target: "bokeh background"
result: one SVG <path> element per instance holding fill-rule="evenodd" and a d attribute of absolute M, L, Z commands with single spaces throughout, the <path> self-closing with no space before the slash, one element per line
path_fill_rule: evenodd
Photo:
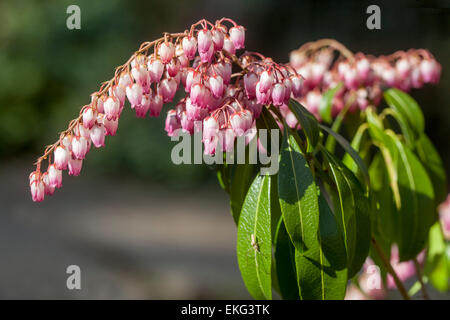
<path fill-rule="evenodd" d="M 139 120 L 129 111 L 124 111 L 117 136 L 107 138 L 106 148 L 89 152 L 80 178 L 63 178 L 64 187 L 40 204 L 31 203 L 28 186 L 28 175 L 33 169 L 32 163 L 78 113 L 81 106 L 89 102 L 89 95 L 96 90 L 101 82 L 111 78 L 115 67 L 123 63 L 142 42 L 159 37 L 163 31 L 181 32 L 201 18 L 213 20 L 226 16 L 247 27 L 246 47 L 272 57 L 278 62 L 288 62 L 289 52 L 306 42 L 326 37 L 335 38 L 352 50 L 379 55 L 410 48 L 428 48 L 443 66 L 441 83 L 412 92 L 424 111 L 427 133 L 439 149 L 448 173 L 450 170 L 450 4 L 445 1 L 319 1 L 250 0 L 128 1 L 2 0 L 0 4 L 0 298 L 208 298 L 250 298 L 240 278 L 235 255 L 236 233 L 229 211 L 227 198 L 216 182 L 213 169 L 205 165 L 174 165 L 170 160 L 171 141 L 163 131 L 164 118 Z M 82 272 L 82 291 L 69 291 L 66 287 L 66 267 L 72 264 L 79 265 Z M 381 8 L 382 30 L 366 29 L 366 7 L 377 3 Z M 81 30 L 68 30 L 66 9 L 72 3 L 81 7 Z"/>

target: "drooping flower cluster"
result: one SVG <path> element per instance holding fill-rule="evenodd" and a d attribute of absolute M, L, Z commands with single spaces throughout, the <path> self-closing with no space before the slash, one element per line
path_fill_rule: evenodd
<path fill-rule="evenodd" d="M 219 147 L 226 152 L 233 150 L 236 136 L 245 136 L 247 144 L 254 136 L 255 120 L 260 115 L 263 105 L 272 105 L 279 106 L 288 102 L 290 96 L 299 97 L 303 80 L 291 66 L 278 64 L 258 53 L 248 52 L 236 57 L 236 50 L 244 48 L 245 38 L 245 29 L 230 19 L 224 18 L 213 24 L 205 20 L 198 21 L 188 30 L 182 33 L 171 34 L 167 33 L 158 40 L 143 43 L 138 51 L 123 65 L 117 68 L 113 79 L 103 84 L 98 92 L 92 94 L 91 104 L 82 107 L 79 117 L 71 122 L 68 129 L 60 134 L 60 138 L 56 143 L 47 147 L 43 156 L 38 159 L 36 170 L 30 174 L 30 184 L 32 199 L 38 202 L 43 200 L 45 195 L 52 195 L 62 184 L 62 171 L 67 169 L 70 175 L 78 176 L 86 155 L 92 146 L 99 148 L 105 146 L 105 137 L 116 133 L 120 116 L 127 100 L 138 117 L 159 117 L 164 104 L 172 102 L 178 92 L 185 92 L 173 109 L 169 110 L 165 122 L 165 129 L 170 137 L 182 131 L 192 134 L 196 130 L 203 130 L 204 154 L 214 154 Z M 46 172 L 41 173 L 41 161 L 48 159 L 49 164 Z M 232 25 L 229 29 L 224 23 Z M 233 74 L 233 68 L 239 69 Z"/>
<path fill-rule="evenodd" d="M 290 64 L 305 80 L 302 91 L 301 103 L 320 120 L 319 107 L 322 96 L 325 92 L 341 83 L 343 84 L 342 88 L 336 92 L 332 102 L 332 115 L 334 116 L 344 109 L 354 111 L 358 109 L 363 110 L 369 105 L 376 106 L 380 103 L 382 95 L 382 89 L 386 87 L 394 87 L 404 91 L 408 91 L 413 88 L 420 88 L 426 83 L 435 84 L 439 82 L 441 70 L 441 66 L 433 57 L 429 51 L 422 49 L 395 52 L 393 55 L 376 57 L 359 53 L 353 55 L 346 47 L 334 40 L 325 39 L 309 43 L 290 53 Z M 283 108 L 284 116 L 293 120 L 287 108 Z"/>

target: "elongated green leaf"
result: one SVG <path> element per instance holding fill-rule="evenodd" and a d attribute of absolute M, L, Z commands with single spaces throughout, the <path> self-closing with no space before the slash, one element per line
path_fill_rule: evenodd
<path fill-rule="evenodd" d="M 429 244 L 427 252 L 427 261 L 425 267 L 425 273 L 429 278 L 433 286 L 438 290 L 445 293 L 450 287 L 450 256 L 446 254 L 450 249 L 450 243 L 446 243 L 442 233 L 442 231 L 439 221 L 432 226 L 430 230 L 429 239 Z"/>
<path fill-rule="evenodd" d="M 320 226 L 315 243 L 313 243 L 309 249 L 303 253 L 295 249 L 295 254 L 297 275 L 300 292 L 300 298 L 306 300 L 314 300 L 343 299 L 347 283 L 347 277 L 345 245 L 340 231 L 337 225 L 335 218 L 323 196 L 321 194 L 318 198 L 320 214 Z"/>
<path fill-rule="evenodd" d="M 334 88 L 330 89 L 323 94 L 321 101 L 319 105 L 319 112 L 321 119 L 325 121 L 327 123 L 331 123 L 332 119 L 331 113 L 332 109 L 332 105 L 333 99 L 337 92 L 338 91 L 342 88 L 343 83 L 341 81 L 339 84 L 334 87 Z"/>
<path fill-rule="evenodd" d="M 420 108 L 415 100 L 410 96 L 406 93 L 400 90 L 392 88 L 387 90 L 384 94 L 384 98 L 390 107 L 406 118 L 412 129 L 419 135 L 424 132 L 424 119 L 423 114 Z"/>
<path fill-rule="evenodd" d="M 270 195 L 271 183 L 270 175 L 262 176 L 258 175 L 253 182 L 248 192 L 243 205 L 238 225 L 237 242 L 237 248 L 238 262 L 242 277 L 247 288 L 251 295 L 256 299 L 271 299 L 272 295 L 271 286 L 271 258 L 272 254 L 271 225 L 271 215 L 270 211 L 271 205 L 271 197 Z"/>
<path fill-rule="evenodd" d="M 369 199 L 365 196 L 365 192 L 361 185 L 353 173 L 333 156 L 324 149 L 323 150 L 328 160 L 332 177 L 336 183 L 337 191 L 337 196 L 334 197 L 334 207 L 338 223 L 343 233 L 346 244 L 347 258 L 348 277 L 351 278 L 360 270 L 368 254 L 371 240 L 370 212 Z"/>
<path fill-rule="evenodd" d="M 240 215 L 242 207 L 245 197 L 254 177 L 254 165 L 249 163 L 248 159 L 248 153 L 246 163 L 242 164 L 236 164 L 234 170 L 232 181 L 230 188 L 230 201 L 231 211 L 235 224 L 238 225 Z M 250 152 L 248 147 L 245 152 Z"/>
<path fill-rule="evenodd" d="M 318 205 L 317 196 L 318 191 L 310 169 L 294 137 L 288 133 L 287 128 L 285 128 L 280 159 L 280 164 L 278 180 L 278 187 L 280 206 L 286 229 L 291 238 L 295 248 L 302 252 L 308 249 L 315 242 L 319 223 Z"/>
<path fill-rule="evenodd" d="M 424 134 L 422 134 L 417 142 L 417 153 L 423 165 L 427 171 L 432 182 L 435 195 L 435 204 L 438 205 L 444 201 L 447 195 L 447 180 L 445 171 L 443 167 L 442 161 L 438 153 L 429 138 Z"/>
<path fill-rule="evenodd" d="M 368 126 L 366 123 L 363 123 L 358 129 L 355 134 L 351 143 L 351 147 L 356 151 L 363 160 L 370 155 L 370 147 L 372 146 L 372 142 L 368 138 L 366 134 L 366 136 L 363 134 L 367 132 Z M 363 177 L 362 173 L 357 164 L 350 155 L 346 153 L 343 158 L 343 163 L 348 168 L 363 182 Z"/>
<path fill-rule="evenodd" d="M 307 148 L 307 152 L 312 152 L 316 146 L 319 140 L 319 135 L 320 133 L 317 120 L 309 111 L 298 102 L 294 99 L 290 99 L 289 107 L 294 114 L 298 120 L 305 134 L 308 144 Z"/>
<path fill-rule="evenodd" d="M 368 186 L 370 183 L 368 171 L 367 167 L 364 162 L 358 154 L 351 146 L 349 142 L 343 137 L 339 134 L 333 131 L 329 128 L 323 125 L 320 125 L 320 128 L 328 132 L 328 134 L 332 135 L 345 151 L 345 152 L 349 154 L 358 166 L 362 173 L 365 181 Z"/>
<path fill-rule="evenodd" d="M 396 210 L 392 189 L 388 187 L 390 182 L 388 172 L 382 155 L 378 152 L 374 156 L 369 168 L 369 173 L 371 181 L 371 185 L 372 199 L 375 205 L 372 209 L 373 216 L 372 223 L 372 232 L 379 238 L 388 243 L 389 248 L 396 236 L 397 228 L 397 218 L 398 214 Z"/>
<path fill-rule="evenodd" d="M 411 128 L 409 123 L 408 122 L 408 121 L 404 116 L 394 109 L 385 109 L 389 111 L 388 114 L 392 116 L 396 121 L 400 128 L 408 148 L 413 149 L 415 148 L 415 134 Z"/>
<path fill-rule="evenodd" d="M 275 252 L 274 252 L 277 277 L 280 294 L 283 299 L 292 300 L 299 300 L 299 287 L 298 289 L 295 261 L 295 249 L 285 228 L 283 220 L 280 218 L 275 237 Z"/>
<path fill-rule="evenodd" d="M 395 134 L 391 132 L 387 132 L 388 141 L 391 141 L 387 146 L 390 152 L 393 156 L 395 167 L 397 171 L 398 186 L 400 195 L 400 205 L 398 208 L 398 243 L 400 260 L 403 261 L 412 259 L 424 248 L 427 238 L 429 229 L 436 220 L 437 217 L 434 208 L 434 194 L 431 182 L 425 170 L 421 164 L 411 151 L 399 140 Z"/>

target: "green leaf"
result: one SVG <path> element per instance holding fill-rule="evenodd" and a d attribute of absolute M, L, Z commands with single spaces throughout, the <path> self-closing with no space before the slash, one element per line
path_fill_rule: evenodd
<path fill-rule="evenodd" d="M 318 191 L 310 169 L 294 137 L 287 132 L 287 128 L 285 130 L 280 158 L 280 164 L 278 180 L 278 187 L 280 206 L 286 229 L 291 238 L 295 248 L 302 252 L 308 249 L 315 242 L 319 223 L 318 205 L 317 196 Z"/>
<path fill-rule="evenodd" d="M 447 180 L 446 175 L 441 158 L 430 140 L 424 133 L 417 141 L 416 151 L 432 182 L 434 190 L 435 196 L 435 202 L 436 206 L 443 202 L 446 198 L 447 194 Z"/>
<path fill-rule="evenodd" d="M 317 120 L 311 113 L 298 102 L 294 99 L 290 99 L 289 107 L 294 114 L 298 120 L 306 137 L 307 141 L 307 152 L 312 152 L 318 143 L 319 141 L 319 135 L 320 133 Z"/>
<path fill-rule="evenodd" d="M 392 190 L 389 186 L 389 177 L 386 165 L 381 154 L 378 151 L 374 156 L 369 168 L 369 173 L 371 181 L 371 191 L 372 199 L 374 202 L 374 207 L 372 208 L 373 218 L 372 228 L 373 232 L 377 237 L 377 240 L 381 239 L 390 246 L 396 237 L 397 227 L 397 213 L 394 201 Z"/>
<path fill-rule="evenodd" d="M 275 258 L 275 265 L 280 293 L 283 299 L 292 300 L 299 300 L 299 287 L 298 289 L 295 261 L 295 249 L 292 243 L 284 225 L 283 219 L 280 219 L 275 237 L 275 250 L 274 254 Z"/>
<path fill-rule="evenodd" d="M 387 146 L 394 161 L 398 182 L 398 186 L 400 197 L 400 205 L 398 208 L 398 242 L 400 260 L 404 261 L 412 259 L 424 248 L 428 235 L 429 228 L 436 221 L 437 217 L 435 213 L 434 201 L 434 194 L 431 182 L 424 168 L 416 157 L 397 137 L 393 132 L 388 131 L 386 136 L 388 137 L 387 141 L 389 142 Z"/>
<path fill-rule="evenodd" d="M 248 157 L 246 163 L 242 164 L 236 164 L 234 170 L 232 181 L 230 188 L 230 201 L 231 211 L 235 224 L 238 225 L 240 215 L 242 207 L 245 197 L 254 177 L 254 165 L 249 163 Z M 249 152 L 249 148 L 246 148 L 246 152 Z M 249 157 L 248 153 L 246 156 Z"/>
<path fill-rule="evenodd" d="M 450 287 L 450 260 L 447 254 L 448 249 L 450 252 L 450 244 L 445 242 L 440 223 L 436 222 L 430 230 L 429 237 L 429 244 L 427 252 L 427 261 L 425 267 L 425 274 L 428 275 L 432 285 L 438 290 L 445 293 Z"/>
<path fill-rule="evenodd" d="M 384 97 L 389 106 L 407 119 L 408 122 L 412 129 L 419 135 L 424 132 L 424 117 L 422 112 L 416 101 L 410 96 L 406 93 L 400 90 L 392 88 L 387 90 L 384 94 Z"/>
<path fill-rule="evenodd" d="M 325 155 L 328 160 L 332 177 L 336 183 L 337 191 L 337 196 L 333 197 L 334 203 L 334 207 L 339 227 L 343 232 L 346 245 L 347 257 L 348 278 L 352 278 L 361 268 L 368 254 L 370 246 L 371 237 L 370 214 L 369 199 L 365 196 L 365 192 L 358 180 L 350 170 L 341 163 L 332 155 L 324 149 L 323 150 Z"/>
<path fill-rule="evenodd" d="M 330 89 L 323 94 L 321 101 L 319 105 L 319 114 L 322 120 L 323 120 L 327 123 L 331 123 L 332 121 L 331 110 L 332 112 L 332 105 L 333 99 L 335 95 L 342 87 L 343 83 L 341 82 L 334 87 L 335 88 Z"/>
<path fill-rule="evenodd" d="M 329 128 L 323 125 L 319 125 L 323 130 L 327 131 L 328 134 L 332 135 L 345 151 L 345 152 L 349 154 L 358 166 L 362 173 L 365 181 L 368 186 L 370 183 L 368 171 L 367 167 L 364 162 L 358 154 L 351 146 L 349 142 L 343 137 L 339 134 L 333 131 Z"/>
<path fill-rule="evenodd" d="M 251 295 L 256 299 L 272 299 L 271 282 L 271 261 L 272 251 L 271 228 L 271 178 L 267 175 L 264 176 L 258 175 L 253 182 L 248 192 L 243 205 L 238 225 L 237 240 L 237 248 L 238 262 L 242 277 L 247 288 Z"/>
<path fill-rule="evenodd" d="M 369 149 L 370 151 L 371 142 L 368 138 L 364 139 L 364 134 L 368 128 L 368 125 L 364 123 L 359 127 L 354 136 L 352 141 L 351 146 L 360 156 L 363 160 L 363 155 L 368 153 Z M 359 171 L 359 167 L 357 164 L 347 152 L 343 158 L 343 163 L 359 178 L 362 174 L 360 169 Z"/>
<path fill-rule="evenodd" d="M 320 213 L 320 228 L 315 241 L 306 252 L 301 252 L 295 249 L 295 254 L 297 275 L 300 292 L 300 298 L 304 300 L 317 300 L 340 299 L 344 299 L 347 282 L 347 277 L 345 245 L 340 231 L 337 225 L 335 218 L 328 205 L 324 197 L 320 195 L 318 200 Z"/>

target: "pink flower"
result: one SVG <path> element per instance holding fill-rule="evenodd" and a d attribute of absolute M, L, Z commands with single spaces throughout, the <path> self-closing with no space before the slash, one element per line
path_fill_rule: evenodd
<path fill-rule="evenodd" d="M 230 36 L 235 48 L 238 49 L 244 48 L 245 38 L 245 30 L 242 26 L 238 26 L 236 27 L 232 27 L 229 32 Z"/>
<path fill-rule="evenodd" d="M 70 154 L 68 150 L 63 146 L 59 145 L 60 146 L 57 146 L 54 152 L 54 161 L 56 168 L 60 170 L 64 170 L 67 169 L 67 165 L 69 160 Z"/>
<path fill-rule="evenodd" d="M 224 86 L 222 77 L 218 76 L 213 76 L 209 78 L 209 83 L 213 96 L 217 98 L 222 97 L 224 92 Z"/>
<path fill-rule="evenodd" d="M 424 82 L 429 83 L 434 83 L 434 84 L 439 82 L 441 70 L 441 66 L 434 60 L 430 60 L 426 59 L 421 62 L 420 67 L 421 74 Z"/>
<path fill-rule="evenodd" d="M 152 83 L 156 83 L 160 81 L 162 75 L 164 70 L 164 66 L 160 59 L 156 59 L 152 58 L 148 63 L 148 68 L 150 79 L 150 80 Z"/>
<path fill-rule="evenodd" d="M 260 92 L 261 93 L 266 93 L 271 89 L 273 82 L 273 76 L 271 72 L 266 70 L 261 73 L 259 83 L 259 89 L 256 90 Z"/>
<path fill-rule="evenodd" d="M 165 123 L 165 130 L 168 134 L 168 136 L 173 136 L 179 133 L 178 132 L 178 131 L 181 127 L 176 111 L 172 109 L 168 111 Z"/>
<path fill-rule="evenodd" d="M 201 62 L 206 63 L 210 63 L 214 53 L 214 48 L 212 44 L 211 44 L 208 50 L 204 52 L 200 52 L 199 54 L 201 59 Z"/>
<path fill-rule="evenodd" d="M 192 104 L 202 107 L 206 107 L 207 103 L 207 94 L 206 92 L 207 88 L 202 84 L 197 83 L 199 84 L 194 84 L 191 88 L 190 95 L 190 99 Z"/>
<path fill-rule="evenodd" d="M 247 130 L 251 128 L 253 121 L 253 119 L 251 111 L 247 110 L 243 110 L 235 113 L 230 116 L 230 123 L 236 135 L 236 136 L 240 136 L 244 135 Z"/>
<path fill-rule="evenodd" d="M 395 67 L 398 74 L 400 78 L 404 78 L 408 76 L 410 72 L 411 68 L 410 64 L 407 59 L 403 58 L 397 61 Z"/>
<path fill-rule="evenodd" d="M 115 120 L 118 118 L 120 110 L 120 106 L 119 102 L 117 98 L 113 96 L 111 96 L 105 101 L 104 105 L 104 109 L 106 117 L 109 120 Z"/>
<path fill-rule="evenodd" d="M 369 75 L 370 71 L 370 63 L 368 59 L 366 58 L 362 58 L 357 61 L 356 66 L 357 74 L 358 78 L 361 82 L 365 82 L 367 79 Z"/>
<path fill-rule="evenodd" d="M 30 185 L 30 189 L 32 197 L 32 200 L 35 202 L 40 202 L 44 200 L 45 188 L 44 184 L 40 177 L 38 178 L 40 179 L 35 179 Z"/>
<path fill-rule="evenodd" d="M 118 99 L 119 103 L 119 110 L 118 115 L 120 115 L 121 111 L 122 111 L 126 96 L 125 90 L 126 89 L 118 85 L 114 86 L 112 86 L 109 90 L 109 95 L 112 96 L 113 96 Z"/>
<path fill-rule="evenodd" d="M 142 88 L 144 93 L 146 93 L 149 91 L 151 82 L 149 72 L 147 68 L 143 65 L 138 65 L 131 69 L 131 71 L 132 75 L 136 82 L 136 84 L 139 84 Z M 132 84 L 131 80 L 128 85 L 123 88 L 126 88 L 132 85 Z"/>
<path fill-rule="evenodd" d="M 149 108 L 149 113 L 150 117 L 157 117 L 159 116 L 163 106 L 163 98 L 161 95 L 157 94 L 152 97 L 151 100 Z"/>
<path fill-rule="evenodd" d="M 272 97 L 273 105 L 278 106 L 280 106 L 284 103 L 285 99 L 285 88 L 282 84 L 278 83 L 274 85 L 272 92 Z"/>
<path fill-rule="evenodd" d="M 143 89 L 141 85 L 137 83 L 127 86 L 126 89 L 126 94 L 129 101 L 131 105 L 131 107 L 133 110 L 137 104 L 138 106 L 141 102 L 143 94 Z"/>
<path fill-rule="evenodd" d="M 234 147 L 235 134 L 232 128 L 227 128 L 219 131 L 220 144 L 223 152 L 229 152 L 233 151 Z"/>
<path fill-rule="evenodd" d="M 223 50 L 227 52 L 232 55 L 234 55 L 236 53 L 236 49 L 234 44 L 232 40 L 231 40 L 229 36 L 225 36 L 223 48 Z"/>
<path fill-rule="evenodd" d="M 221 51 L 224 45 L 224 34 L 222 30 L 218 28 L 214 28 L 212 31 L 212 39 L 215 52 L 216 51 Z"/>
<path fill-rule="evenodd" d="M 256 96 L 256 86 L 258 82 L 258 77 L 255 73 L 251 72 L 250 72 L 244 75 L 244 86 L 248 99 L 254 99 Z"/>
<path fill-rule="evenodd" d="M 225 85 L 227 85 L 230 83 L 232 71 L 232 67 L 231 63 L 223 61 L 220 62 L 214 65 L 214 70 L 215 70 L 217 74 L 221 76 Z"/>
<path fill-rule="evenodd" d="M 175 77 L 178 73 L 180 69 L 180 63 L 178 59 L 172 59 L 167 66 L 167 72 L 170 77 Z"/>
<path fill-rule="evenodd" d="M 193 104 L 190 98 L 187 98 L 186 101 L 186 115 L 188 119 L 194 121 L 203 119 L 202 118 L 202 108 L 199 106 L 195 104 Z"/>
<path fill-rule="evenodd" d="M 92 128 L 92 127 L 94 124 L 96 119 L 96 115 L 94 111 L 91 107 L 88 107 L 83 109 L 82 116 L 83 126 L 88 129 Z"/>
<path fill-rule="evenodd" d="M 197 40 L 195 39 L 196 38 L 191 36 L 187 36 L 183 38 L 182 42 L 182 46 L 184 53 L 189 60 L 192 60 L 195 56 L 197 48 Z"/>
<path fill-rule="evenodd" d="M 106 135 L 109 135 L 113 136 L 116 134 L 118 127 L 118 119 L 113 120 L 109 120 L 106 118 L 104 118 L 103 123 L 106 131 Z"/>
<path fill-rule="evenodd" d="M 141 100 L 140 104 L 136 105 L 135 109 L 136 113 L 136 116 L 139 118 L 144 118 L 149 110 L 152 98 L 151 95 L 143 95 L 141 99 Z"/>
<path fill-rule="evenodd" d="M 57 169 L 54 164 L 50 164 L 47 170 L 48 176 L 48 182 L 51 187 L 53 187 L 60 188 L 62 185 L 62 171 Z"/>
<path fill-rule="evenodd" d="M 218 126 L 217 120 L 210 116 L 210 117 L 205 118 L 203 121 L 203 140 L 212 140 L 217 135 L 219 128 L 219 124 Z"/>
<path fill-rule="evenodd" d="M 161 81 L 158 86 L 158 94 L 162 95 L 163 101 L 164 103 L 172 101 L 175 95 L 177 88 L 177 83 L 175 79 L 171 78 L 167 79 L 167 78 Z"/>
<path fill-rule="evenodd" d="M 258 103 L 264 105 L 266 105 L 270 103 L 271 97 L 271 90 L 265 91 L 267 92 L 262 92 L 260 88 L 261 86 L 261 82 L 259 81 L 256 86 L 256 98 Z"/>
<path fill-rule="evenodd" d="M 212 45 L 212 36 L 210 31 L 206 29 L 203 29 L 198 32 L 198 50 L 200 54 L 205 53 L 209 51 Z"/>
<path fill-rule="evenodd" d="M 88 151 L 88 144 L 86 138 L 78 136 L 76 136 L 72 138 L 72 152 L 73 156 L 77 159 L 84 159 L 86 154 Z"/>
<path fill-rule="evenodd" d="M 56 187 L 50 185 L 48 172 L 45 172 L 42 176 L 42 181 L 44 184 L 44 191 L 45 195 L 53 195 Z"/>
<path fill-rule="evenodd" d="M 186 132 L 190 134 L 192 134 L 194 129 L 194 121 L 190 119 L 189 118 L 186 111 L 182 111 L 179 117 L 180 119 L 181 128 L 182 128 L 184 132 Z"/>
<path fill-rule="evenodd" d="M 82 167 L 83 160 L 79 159 L 75 159 L 71 158 L 69 161 L 68 167 L 69 169 L 68 174 L 72 176 L 77 176 L 80 174 Z"/>
<path fill-rule="evenodd" d="M 303 82 L 300 76 L 293 76 L 291 77 L 292 89 L 292 93 L 296 98 L 300 96 L 302 92 L 302 88 Z"/>
<path fill-rule="evenodd" d="M 201 77 L 200 73 L 194 70 L 195 69 L 190 69 L 187 74 L 185 88 L 186 93 L 191 91 L 192 84 L 193 85 L 201 82 Z"/>
<path fill-rule="evenodd" d="M 321 101 L 322 97 L 320 93 L 317 91 L 311 91 L 307 94 L 306 99 L 306 106 L 309 111 L 314 114 L 317 114 L 318 112 L 319 105 Z"/>
<path fill-rule="evenodd" d="M 90 133 L 90 137 L 93 143 L 96 148 L 103 147 L 105 144 L 105 140 L 106 130 L 104 126 L 102 125 L 97 124 L 91 129 Z"/>
<path fill-rule="evenodd" d="M 163 64 L 168 64 L 175 54 L 175 48 L 172 42 L 163 42 L 159 47 L 159 55 Z"/>
<path fill-rule="evenodd" d="M 106 99 L 105 96 L 101 96 L 97 98 L 96 99 L 93 95 L 92 97 L 92 101 L 93 100 L 91 105 L 95 106 L 96 110 L 100 113 L 104 113 L 104 103 Z"/>

